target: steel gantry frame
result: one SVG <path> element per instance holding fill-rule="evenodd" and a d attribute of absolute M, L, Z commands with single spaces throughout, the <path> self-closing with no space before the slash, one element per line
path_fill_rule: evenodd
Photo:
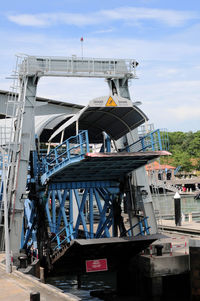
<path fill-rule="evenodd" d="M 20 247 L 20 239 L 19 234 L 22 228 L 24 208 L 24 198 L 26 194 L 26 182 L 28 170 L 30 152 L 35 150 L 35 144 L 34 131 L 35 127 L 34 118 L 34 114 L 36 103 L 36 95 L 37 85 L 40 77 L 46 76 L 71 77 L 82 77 L 105 78 L 110 82 L 114 79 L 121 82 L 121 86 L 130 78 L 135 78 L 135 68 L 138 63 L 134 60 L 99 59 L 71 57 L 48 57 L 26 56 L 27 55 L 21 57 L 21 61 L 18 66 L 18 69 L 15 76 L 19 79 L 19 93 L 18 102 L 23 104 L 23 110 L 19 112 L 24 115 L 21 121 L 20 142 L 20 148 L 17 152 L 19 161 L 17 169 L 18 181 L 17 186 L 12 188 L 12 180 L 9 175 L 8 182 L 8 191 L 13 191 L 14 188 L 14 205 L 12 200 L 9 200 L 11 206 L 10 210 L 14 212 L 13 217 L 10 223 L 11 247 L 14 253 L 17 253 Z M 109 84 L 112 90 L 114 85 Z"/>
<path fill-rule="evenodd" d="M 20 138 L 20 148 L 18 151 L 18 184 L 15 188 L 15 205 L 13 206 L 11 201 L 11 209 L 14 213 L 10 224 L 11 244 L 11 248 L 15 254 L 22 247 L 26 247 L 34 242 L 35 247 L 39 236 L 45 238 L 40 228 L 41 222 L 45 223 L 45 211 L 52 236 L 52 243 L 55 244 L 54 248 L 60 248 L 64 241 L 68 243 L 82 233 L 85 238 L 116 236 L 118 231 L 117 226 L 121 235 L 133 235 L 133 227 L 138 226 L 140 235 L 149 234 L 149 228 L 146 221 L 132 218 L 136 209 L 129 207 L 131 223 L 131 227 L 128 233 L 123 227 L 123 223 L 118 218 L 120 214 L 116 214 L 121 204 L 122 198 L 122 194 L 119 188 L 119 183 L 108 181 L 98 181 L 64 182 L 60 181 L 56 183 L 49 184 L 45 183 L 47 178 L 42 178 L 42 188 L 40 181 L 40 173 L 42 168 L 36 155 L 34 113 L 36 104 L 35 101 L 38 82 L 40 78 L 44 76 L 71 77 L 106 78 L 110 91 L 110 95 L 118 95 L 125 98 L 130 99 L 128 84 L 129 79 L 136 78 L 136 68 L 138 63 L 134 60 L 102 59 L 80 58 L 74 57 L 46 57 L 24 56 L 18 67 L 18 74 L 20 85 L 20 91 L 18 101 L 24 104 L 22 114 Z M 60 166 L 65 165 L 67 160 L 62 160 L 62 154 L 58 154 L 59 150 L 56 148 L 46 158 L 45 168 L 49 169 L 46 173 L 51 172 L 51 154 Z M 33 156 L 32 168 L 33 170 L 29 185 L 31 189 L 27 200 L 27 178 L 31 153 Z M 71 151 L 68 145 L 69 141 L 62 144 L 61 149 L 66 148 L 68 163 L 73 163 L 73 160 L 77 160 L 77 156 L 71 155 Z M 100 218 L 97 224 L 96 233 L 94 230 L 94 213 L 93 209 L 94 201 L 96 202 Z M 152 206 L 147 206 L 149 215 L 153 218 Z M 87 211 L 86 204 L 88 204 L 89 212 L 88 221 L 85 215 Z M 24 225 L 22 236 L 20 241 L 20 236 L 22 225 Z M 109 148 L 108 136 L 106 139 L 107 150 Z M 40 254 L 42 251 L 43 246 L 38 246 Z M 139 140 L 135 131 L 134 135 L 136 140 Z M 82 231 L 80 231 L 80 224 L 82 224 Z M 80 152 L 79 159 L 83 156 Z M 155 234 L 156 225 L 153 230 Z M 8 183 L 12 183 L 10 178 Z M 147 205 L 151 205 L 149 200 Z M 89 220 L 89 230 L 87 226 Z M 132 143 L 134 142 L 131 135 Z M 83 143 L 81 147 L 83 150 Z"/>

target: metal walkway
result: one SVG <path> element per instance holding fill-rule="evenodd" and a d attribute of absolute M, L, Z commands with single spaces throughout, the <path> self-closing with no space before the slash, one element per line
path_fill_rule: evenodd
<path fill-rule="evenodd" d="M 169 155 L 168 151 L 148 151 L 144 152 L 138 151 L 139 152 L 101 153 L 89 153 L 89 146 L 88 131 L 81 131 L 78 135 L 68 139 L 53 149 L 48 155 L 43 158 L 43 170 L 45 171 L 41 177 L 42 185 L 48 180 L 51 180 L 51 182 L 86 181 L 86 176 L 88 181 L 94 180 L 98 181 L 103 179 L 116 181 L 123 177 L 127 174 L 136 169 L 147 164 L 151 160 L 155 159 L 162 155 Z"/>

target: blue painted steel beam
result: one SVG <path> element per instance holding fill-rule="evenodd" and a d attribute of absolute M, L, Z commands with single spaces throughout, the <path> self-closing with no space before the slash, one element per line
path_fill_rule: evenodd
<path fill-rule="evenodd" d="M 68 191 L 66 190 L 64 191 L 62 195 L 61 196 L 61 191 L 59 190 L 58 189 L 57 193 L 60 205 L 57 219 L 56 228 L 56 232 L 58 232 L 60 228 L 61 218 L 62 220 L 63 213 L 61 209 L 63 207 L 64 207 Z M 65 226 L 68 225 L 68 222 L 67 222 Z M 65 220 L 64 221 L 65 223 Z"/>
<path fill-rule="evenodd" d="M 90 188 L 89 191 L 89 214 L 90 230 L 90 238 L 93 238 L 94 236 L 93 229 L 94 231 L 94 223 L 93 219 L 94 221 L 93 206 L 93 188 Z"/>
<path fill-rule="evenodd" d="M 72 190 L 69 190 L 69 220 L 71 225 L 73 225 L 73 195 Z"/>
<path fill-rule="evenodd" d="M 71 189 L 90 188 L 110 187 L 119 187 L 119 182 L 113 181 L 86 181 L 82 182 L 68 182 L 50 183 L 49 186 L 49 190 L 54 190 Z"/>
<path fill-rule="evenodd" d="M 53 226 L 50 212 L 49 207 L 49 202 L 51 195 L 51 190 L 50 192 L 49 190 L 48 195 L 45 206 L 46 213 L 48 220 L 50 228 L 50 231 L 53 232 Z"/>
<path fill-rule="evenodd" d="M 106 219 L 106 212 L 108 207 L 106 205 L 106 208 L 103 212 L 103 210 L 99 196 L 98 191 L 97 193 L 97 189 L 94 189 L 94 193 L 95 195 L 96 201 L 98 208 L 100 216 L 100 219 L 99 224 L 102 221 L 104 223 Z M 106 226 L 105 231 L 105 233 L 106 237 L 110 237 L 109 229 Z M 97 232 L 98 234 L 98 229 Z"/>
<path fill-rule="evenodd" d="M 77 190 L 74 190 L 76 200 L 79 211 L 78 217 L 77 220 L 75 227 L 75 238 L 77 237 L 79 225 L 80 225 L 80 222 L 82 222 L 83 227 L 86 237 L 86 238 L 90 238 L 89 236 L 87 227 L 84 214 L 83 212 L 87 196 L 88 192 L 88 189 L 86 188 L 82 197 L 82 201 L 80 203 L 80 198 L 78 194 Z"/>
<path fill-rule="evenodd" d="M 56 211 L 55 196 L 55 190 L 53 190 L 52 193 L 51 203 L 52 217 L 52 229 L 55 234 L 56 231 Z"/>
<path fill-rule="evenodd" d="M 65 225 L 66 237 L 66 238 L 68 242 L 70 241 L 69 236 L 72 240 L 74 238 L 72 233 L 71 232 L 69 228 L 69 224 L 65 213 L 65 209 L 64 207 L 66 196 L 66 191 L 63 196 L 62 198 L 61 193 L 60 191 L 56 192 L 58 193 L 58 197 L 60 205 L 60 209 L 63 219 Z M 59 230 L 58 227 L 58 223 L 57 226 L 57 231 Z"/>

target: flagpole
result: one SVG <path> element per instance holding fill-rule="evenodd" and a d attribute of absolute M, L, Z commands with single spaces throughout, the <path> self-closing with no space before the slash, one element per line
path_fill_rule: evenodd
<path fill-rule="evenodd" d="M 81 44 L 81 50 L 82 60 L 83 58 L 83 42 L 84 40 L 82 36 L 80 40 Z"/>

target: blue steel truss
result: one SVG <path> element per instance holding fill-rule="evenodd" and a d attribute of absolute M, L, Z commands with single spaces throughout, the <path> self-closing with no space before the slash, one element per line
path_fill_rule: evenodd
<path fill-rule="evenodd" d="M 107 238 L 115 236 L 114 229 L 114 219 L 113 202 L 117 191 L 119 194 L 119 189 L 117 186 L 114 190 L 108 189 L 108 183 L 102 182 L 100 187 L 99 182 L 95 185 L 95 183 L 86 185 L 81 189 L 73 188 L 73 183 L 71 183 L 71 189 L 67 188 L 60 190 L 53 185 L 49 188 L 48 196 L 46 199 L 46 203 L 45 207 L 51 234 L 51 241 L 54 250 L 61 248 L 64 245 L 77 238 L 93 239 L 94 238 Z M 150 233 L 147 221 L 147 218 L 142 218 L 135 226 L 139 225 L 140 229 L 139 235 L 149 235 Z M 125 232 L 120 234 L 122 236 L 131 235 L 131 228 Z"/>
<path fill-rule="evenodd" d="M 26 199 L 24 203 L 24 217 L 22 229 L 21 242 L 21 248 L 22 248 L 33 245 L 34 249 L 38 248 L 37 247 L 36 228 L 35 230 L 34 223 L 36 217 L 35 206 L 34 202 L 29 200 L 30 199 Z"/>
<path fill-rule="evenodd" d="M 105 183 L 105 188 L 100 187 L 98 188 L 94 188 L 95 184 L 89 186 L 91 187 L 82 188 L 81 193 L 79 189 L 74 189 L 72 184 L 71 189 L 67 188 L 60 190 L 55 188 L 55 186 L 50 188 L 49 191 L 46 204 L 46 212 L 50 228 L 52 238 L 52 242 L 57 241 L 55 248 L 59 248 L 63 243 L 68 242 L 80 236 L 87 239 L 91 238 L 110 237 L 109 230 L 112 224 L 112 209 L 111 211 L 112 202 L 106 187 L 109 183 Z M 63 239 L 60 237 L 63 236 Z"/>
<path fill-rule="evenodd" d="M 137 235 L 149 235 L 150 233 L 147 221 L 148 217 L 140 218 L 137 223 L 130 228 L 120 233 L 116 234 L 116 230 L 114 204 L 120 193 L 119 182 L 113 181 L 95 181 L 87 181 L 87 174 L 86 181 L 77 182 L 79 181 L 67 182 L 58 181 L 48 183 L 47 187 L 48 189 L 45 197 L 42 201 L 45 207 L 46 216 L 50 232 L 51 243 L 54 250 L 62 248 L 63 245 L 68 244 L 73 240 L 80 237 L 86 239 L 110 237 L 116 236 L 131 235 L 133 228 L 137 226 L 140 230 Z M 33 165 L 35 171 L 34 175 L 36 183 L 38 180 L 38 174 L 42 171 L 41 182 L 45 188 L 46 180 L 57 174 L 67 166 L 83 159 L 85 154 L 89 152 L 89 148 L 88 131 L 80 131 L 77 136 L 71 137 L 56 147 L 47 155 L 42 160 L 42 165 L 41 169 L 36 155 L 34 156 Z M 166 133 L 156 130 L 137 141 L 123 150 L 129 152 L 167 149 L 167 137 Z M 27 200 L 25 203 L 25 223 L 22 238 L 22 246 L 24 247 L 33 243 L 35 248 L 36 242 L 36 231 L 34 227 L 35 211 L 36 202 Z M 104 147 L 102 151 L 110 152 L 110 138 L 105 135 Z M 119 225 L 117 225 L 117 232 L 121 231 Z"/>

